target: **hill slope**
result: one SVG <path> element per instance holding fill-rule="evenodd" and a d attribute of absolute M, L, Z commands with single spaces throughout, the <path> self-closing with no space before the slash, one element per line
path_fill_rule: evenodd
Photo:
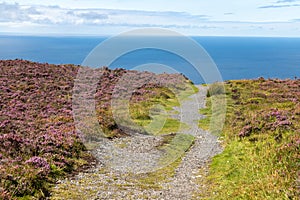
<path fill-rule="evenodd" d="M 0 61 L 0 153 L 0 199 L 8 199 L 15 197 L 35 196 L 40 199 L 49 195 L 49 189 L 51 185 L 57 178 L 82 168 L 84 166 L 95 162 L 93 157 L 87 150 L 82 138 L 87 137 L 76 130 L 73 116 L 72 103 L 74 82 L 78 72 L 81 67 L 72 65 L 60 65 L 44 64 L 21 60 Z M 126 136 L 128 128 L 134 131 L 134 127 L 119 127 L 114 120 L 110 103 L 112 99 L 113 90 L 125 90 L 116 84 L 124 74 L 131 74 L 133 84 L 137 82 L 140 86 L 134 90 L 130 102 L 133 111 L 132 118 L 142 124 L 144 120 L 152 121 L 149 112 L 152 105 L 158 103 L 171 102 L 169 106 L 178 104 L 175 94 L 166 87 L 167 84 L 175 84 L 178 91 L 191 92 L 191 82 L 181 75 L 177 74 L 165 74 L 157 75 L 147 72 L 128 71 L 123 69 L 111 70 L 107 68 L 101 68 L 101 80 L 97 85 L 95 97 L 98 124 L 105 133 L 103 137 L 113 138 Z M 161 80 L 156 82 L 152 80 Z"/>
<path fill-rule="evenodd" d="M 300 149 L 300 80 L 291 80 L 265 79 L 261 78 L 256 80 L 244 80 L 230 81 L 226 82 L 227 111 L 226 122 L 222 134 L 225 149 L 222 153 L 216 156 L 213 160 L 211 166 L 210 177 L 206 184 L 210 186 L 209 190 L 202 196 L 211 199 L 298 199 L 300 192 L 299 188 L 300 182 L 300 159 L 299 155 Z M 201 112 L 211 117 L 211 100 L 215 97 L 213 96 L 208 99 L 208 108 L 202 110 Z M 209 120 L 205 119 L 200 121 L 200 127 L 208 128 Z M 218 90 L 213 86 L 213 92 Z"/>

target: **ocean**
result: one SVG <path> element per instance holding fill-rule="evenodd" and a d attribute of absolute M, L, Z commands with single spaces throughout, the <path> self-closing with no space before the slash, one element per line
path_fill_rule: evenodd
<path fill-rule="evenodd" d="M 257 37 L 190 37 L 202 46 L 214 61 L 221 75 L 223 80 L 242 79 L 252 79 L 260 77 L 269 78 L 293 79 L 300 76 L 300 38 L 279 38 Z M 104 41 L 107 37 L 47 37 L 25 36 L 0 36 L 0 59 L 25 59 L 44 63 L 61 64 L 81 64 L 89 53 L 99 44 Z M 121 56 L 111 63 L 110 68 L 122 68 L 131 69 L 135 67 L 149 63 L 157 63 L 167 66 L 179 72 L 184 74 L 197 84 L 204 83 L 202 78 L 188 61 L 181 57 L 171 53 L 158 49 L 148 49 L 136 50 Z"/>

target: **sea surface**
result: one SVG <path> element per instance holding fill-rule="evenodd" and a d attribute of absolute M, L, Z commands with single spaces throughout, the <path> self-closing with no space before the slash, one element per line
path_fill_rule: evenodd
<path fill-rule="evenodd" d="M 215 63 L 221 75 L 223 80 L 240 79 L 251 79 L 260 77 L 269 78 L 293 79 L 300 76 L 300 38 L 278 38 L 256 37 L 192 37 L 192 39 L 202 46 Z M 44 63 L 63 64 L 81 64 L 93 49 L 102 42 L 106 40 L 106 37 L 48 37 L 26 36 L 0 36 L 0 59 L 25 59 Z M 178 55 L 158 49 L 147 48 L 147 49 L 136 50 L 120 56 L 115 61 L 110 64 L 109 68 L 121 68 L 132 69 L 138 66 L 150 63 L 158 63 L 169 67 L 188 76 L 195 84 L 204 83 L 202 77 L 188 61 Z M 173 42 L 176 43 L 176 37 Z"/>

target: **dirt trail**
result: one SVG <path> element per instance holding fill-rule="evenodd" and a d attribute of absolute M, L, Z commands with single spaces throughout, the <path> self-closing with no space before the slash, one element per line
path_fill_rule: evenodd
<path fill-rule="evenodd" d="M 199 109 L 205 107 L 206 88 L 202 86 L 198 86 L 199 90 L 200 91 L 196 94 L 189 97 L 193 100 L 188 101 L 184 101 L 181 106 L 181 121 L 189 125 L 191 129 L 183 131 L 183 133 L 188 134 L 195 136 L 195 142 L 191 149 L 186 153 L 181 163 L 177 169 L 174 178 L 169 182 L 166 185 L 168 189 L 164 196 L 167 199 L 192 199 L 197 198 L 192 195 L 195 193 L 202 187 L 201 182 L 201 178 L 206 174 L 199 175 L 199 168 L 206 167 L 207 163 L 211 157 L 221 152 L 221 148 L 218 142 L 218 138 L 207 131 L 202 130 L 198 126 L 198 121 L 205 116 L 199 114 Z"/>
<path fill-rule="evenodd" d="M 194 135 L 195 139 L 195 143 L 185 155 L 175 172 L 174 176 L 163 182 L 157 182 L 157 187 L 149 187 L 146 183 L 141 185 L 139 182 L 135 182 L 133 177 L 135 172 L 141 172 L 158 167 L 153 161 L 158 160 L 162 153 L 155 148 L 163 138 L 155 136 L 146 136 L 138 135 L 131 137 L 114 140 L 97 149 L 96 155 L 102 164 L 88 172 L 82 173 L 71 179 L 67 179 L 62 181 L 56 186 L 51 199 L 173 199 L 197 199 L 196 193 L 206 186 L 201 185 L 201 180 L 206 174 L 208 170 L 205 170 L 199 175 L 199 168 L 207 169 L 207 163 L 211 157 L 222 151 L 217 138 L 208 132 L 198 128 L 198 120 L 204 117 L 199 113 L 199 109 L 205 106 L 206 88 L 202 86 L 198 86 L 199 92 L 189 97 L 192 100 L 187 100 L 183 102 L 180 108 L 176 108 L 181 114 L 177 116 L 183 122 L 189 125 L 190 129 L 183 130 L 182 133 Z"/>

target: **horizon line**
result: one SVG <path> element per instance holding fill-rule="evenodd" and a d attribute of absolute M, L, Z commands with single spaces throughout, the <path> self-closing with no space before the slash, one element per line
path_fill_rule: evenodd
<path fill-rule="evenodd" d="M 9 32 L 0 32 L 0 36 L 10 36 L 14 37 L 15 36 L 20 36 L 39 37 L 105 37 L 107 38 L 116 36 L 120 34 L 121 33 L 115 34 L 74 34 L 54 33 L 27 33 Z M 292 36 L 286 35 L 288 36 L 276 35 L 188 35 L 182 34 L 182 36 L 191 37 L 242 37 L 247 38 L 245 37 L 258 38 L 300 38 L 300 36 Z M 132 35 L 135 36 L 143 36 L 148 37 L 146 36 L 159 37 L 175 37 L 171 35 Z"/>

